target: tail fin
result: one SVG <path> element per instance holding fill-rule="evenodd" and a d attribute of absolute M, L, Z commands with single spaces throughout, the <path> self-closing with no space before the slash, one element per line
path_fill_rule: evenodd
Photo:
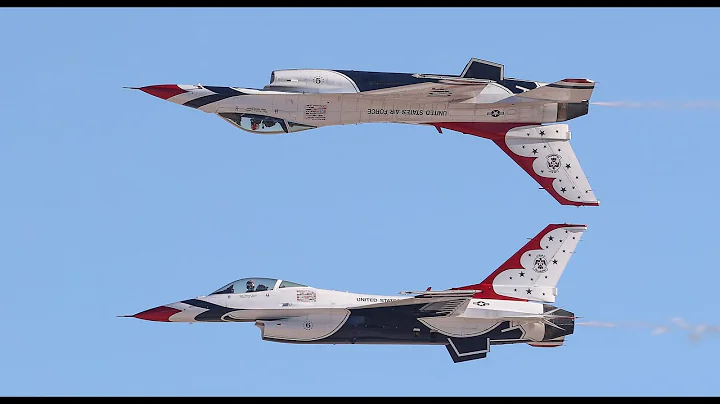
<path fill-rule="evenodd" d="M 587 226 L 574 224 L 551 224 L 546 227 L 483 281 L 477 284 L 452 289 L 469 290 L 478 290 L 472 297 L 477 298 L 550 302 L 554 302 L 557 295 L 556 285 Z"/>
<path fill-rule="evenodd" d="M 536 88 L 502 100 L 503 103 L 512 102 L 541 101 L 545 100 L 555 102 L 579 103 L 590 99 L 596 82 L 583 78 L 574 79 L 568 78 L 556 82 L 540 86 Z"/>

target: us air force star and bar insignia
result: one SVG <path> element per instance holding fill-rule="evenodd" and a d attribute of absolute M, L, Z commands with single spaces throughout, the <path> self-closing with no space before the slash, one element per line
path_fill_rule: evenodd
<path fill-rule="evenodd" d="M 503 114 L 505 113 L 496 109 L 489 112 L 486 114 L 489 115 L 493 117 L 497 117 L 501 115 L 505 115 Z"/>

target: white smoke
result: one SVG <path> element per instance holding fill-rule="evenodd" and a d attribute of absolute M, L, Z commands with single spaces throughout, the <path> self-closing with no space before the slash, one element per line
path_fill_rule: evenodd
<path fill-rule="evenodd" d="M 666 326 L 660 326 L 655 328 L 654 328 L 651 333 L 651 335 L 658 335 L 663 334 L 669 331 L 669 328 Z"/>
<path fill-rule="evenodd" d="M 656 336 L 668 333 L 677 330 L 687 333 L 689 340 L 695 342 L 699 341 L 704 337 L 710 334 L 720 334 L 720 325 L 695 324 L 691 324 L 682 318 L 676 317 L 669 320 L 669 324 L 653 324 L 633 322 L 629 323 L 618 323 L 591 321 L 577 322 L 574 324 L 581 326 L 613 328 L 618 327 L 645 328 L 650 329 L 650 335 Z"/>
<path fill-rule="evenodd" d="M 609 323 L 593 321 L 588 321 L 586 322 L 576 322 L 575 325 L 591 326 L 598 327 L 606 327 L 610 328 L 612 327 L 616 327 L 617 325 L 613 323 Z"/>
<path fill-rule="evenodd" d="M 592 102 L 589 104 L 593 105 L 624 108 L 647 108 L 670 109 L 720 109 L 720 101 L 706 100 L 704 101 L 691 101 L 683 102 L 661 101 L 646 101 L 642 102 L 628 101 Z"/>
<path fill-rule="evenodd" d="M 676 326 L 684 329 L 688 329 L 691 327 L 685 320 L 681 318 L 676 317 L 671 319 L 671 322 L 676 325 Z"/>

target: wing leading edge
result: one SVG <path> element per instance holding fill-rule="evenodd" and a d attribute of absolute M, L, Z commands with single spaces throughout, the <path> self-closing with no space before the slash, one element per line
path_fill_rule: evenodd
<path fill-rule="evenodd" d="M 467 306 L 474 291 L 464 291 L 447 291 L 451 293 L 444 295 L 419 295 L 414 297 L 373 304 L 354 307 L 351 310 L 361 309 L 366 310 L 388 308 L 393 308 L 409 310 L 417 317 L 444 316 L 450 316 L 456 313 L 462 312 Z"/>
<path fill-rule="evenodd" d="M 435 102 L 439 100 L 446 102 L 460 102 L 475 97 L 482 92 L 489 82 L 488 80 L 454 78 L 439 79 L 437 82 L 429 82 L 386 88 L 360 92 L 356 95 L 362 98 L 371 97 L 380 97 L 384 100 L 390 100 L 395 99 L 405 101 L 430 101 Z"/>

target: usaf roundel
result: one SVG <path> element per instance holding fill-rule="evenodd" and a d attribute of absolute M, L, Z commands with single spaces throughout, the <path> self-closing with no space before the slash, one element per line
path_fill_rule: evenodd
<path fill-rule="evenodd" d="M 533 269 L 535 272 L 542 273 L 546 271 L 547 271 L 548 267 L 547 266 L 547 262 L 545 256 L 541 254 L 540 254 L 535 257 L 535 259 L 533 265 Z"/>
<path fill-rule="evenodd" d="M 557 172 L 559 170 L 561 162 L 561 156 L 557 154 L 551 154 L 546 157 L 548 169 L 553 173 Z"/>

